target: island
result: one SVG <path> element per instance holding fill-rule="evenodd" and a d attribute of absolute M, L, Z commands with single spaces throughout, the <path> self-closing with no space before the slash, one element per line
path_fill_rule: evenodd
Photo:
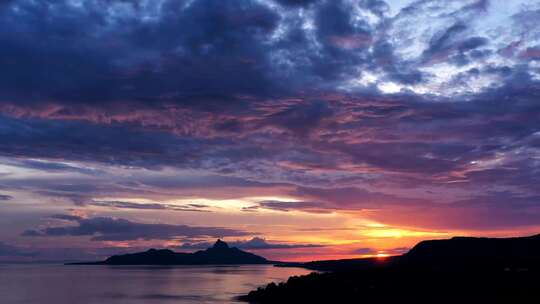
<path fill-rule="evenodd" d="M 201 250 L 193 253 L 183 253 L 177 252 L 167 249 L 163 249 L 159 250 L 153 249 L 143 252 L 112 256 L 103 261 L 97 262 L 71 263 L 68 265 L 233 265 L 272 264 L 274 263 L 260 256 L 239 249 L 235 247 L 229 247 L 227 243 L 221 240 L 217 240 L 213 246 L 205 250 Z"/>
<path fill-rule="evenodd" d="M 404 255 L 386 258 L 356 259 L 284 264 L 279 266 L 303 267 L 319 271 L 303 276 L 289 278 L 287 282 L 277 284 L 273 282 L 238 299 L 251 303 L 375 303 L 379 304 L 412 303 L 520 303 L 540 303 L 540 235 L 525 237 L 503 238 L 486 238 L 456 237 L 445 240 L 433 240 L 420 242 Z"/>

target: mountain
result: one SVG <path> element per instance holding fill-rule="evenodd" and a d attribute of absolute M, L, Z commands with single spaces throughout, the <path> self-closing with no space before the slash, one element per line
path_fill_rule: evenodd
<path fill-rule="evenodd" d="M 387 267 L 395 262 L 395 261 L 401 257 L 395 256 L 391 256 L 383 259 L 377 258 L 362 258 L 352 259 L 330 260 L 326 260 L 306 262 L 294 262 L 288 263 L 286 262 L 276 263 L 275 266 L 280 267 L 298 267 L 305 268 L 310 270 L 340 272 L 349 271 L 353 270 L 357 271 L 383 267 Z"/>
<path fill-rule="evenodd" d="M 404 255 L 385 259 L 362 259 L 327 261 L 320 261 L 283 266 L 302 266 L 310 269 L 325 270 L 321 273 L 313 273 L 307 276 L 291 277 L 287 282 L 278 284 L 272 283 L 251 292 L 239 299 L 252 303 L 375 303 L 379 304 L 414 303 L 540 303 L 540 289 L 537 284 L 540 273 L 540 234 L 535 236 L 511 238 L 480 238 L 460 237 L 444 240 L 434 240 L 420 242 Z"/>
<path fill-rule="evenodd" d="M 235 247 L 229 247 L 228 244 L 218 239 L 215 244 L 210 248 L 192 253 L 178 253 L 171 250 L 163 249 L 161 250 L 151 249 L 145 252 L 112 256 L 101 262 L 87 263 L 74 263 L 78 265 L 230 265 L 253 264 L 271 264 L 271 262 L 260 256 L 247 252 L 241 250 Z"/>
<path fill-rule="evenodd" d="M 537 268 L 540 266 L 540 234 L 535 236 L 507 238 L 485 238 L 463 237 L 456 237 L 444 240 L 436 240 L 422 241 L 415 246 L 407 253 L 401 257 L 399 263 L 412 267 L 451 268 L 453 269 L 470 267 L 495 269 L 523 269 L 532 267 Z"/>
<path fill-rule="evenodd" d="M 534 267 L 540 269 L 540 234 L 535 236 L 505 238 L 454 237 L 450 239 L 421 241 L 408 252 L 400 256 L 393 256 L 382 259 L 378 258 L 368 258 L 314 261 L 303 263 L 283 263 L 276 265 L 282 267 L 301 267 L 314 270 L 325 271 L 342 271 L 361 270 L 385 267 L 408 267 L 417 269 L 422 268 L 455 269 L 471 267 L 479 268 L 516 269 L 521 269 Z"/>

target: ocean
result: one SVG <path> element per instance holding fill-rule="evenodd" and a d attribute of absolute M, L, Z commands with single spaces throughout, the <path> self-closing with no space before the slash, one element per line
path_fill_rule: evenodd
<path fill-rule="evenodd" d="M 0 304 L 115 304 L 200 303 L 239 303 L 234 298 L 268 283 L 285 281 L 289 276 L 306 274 L 311 271 L 299 268 L 281 268 L 268 265 L 218 266 L 79 266 L 0 264 Z"/>

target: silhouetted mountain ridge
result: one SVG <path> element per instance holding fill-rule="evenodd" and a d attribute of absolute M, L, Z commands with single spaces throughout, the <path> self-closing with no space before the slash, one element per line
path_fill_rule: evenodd
<path fill-rule="evenodd" d="M 445 240 L 430 240 L 420 242 L 400 258 L 400 263 L 403 264 L 416 267 L 435 267 L 439 268 L 450 267 L 454 268 L 459 267 L 517 268 L 518 267 L 523 268 L 538 267 L 540 263 L 540 234 L 526 237 L 500 238 L 456 237 Z"/>
<path fill-rule="evenodd" d="M 526 237 L 504 238 L 486 238 L 456 237 L 445 240 L 432 240 L 420 242 L 404 255 L 383 259 L 355 259 L 288 264 L 293 266 L 326 271 L 299 277 L 291 277 L 287 282 L 278 284 L 272 283 L 251 292 L 239 299 L 253 303 L 375 303 L 379 304 L 412 303 L 540 303 L 540 290 L 537 283 L 540 272 L 540 235 Z"/>
<path fill-rule="evenodd" d="M 123 265 L 230 265 L 253 264 L 270 264 L 271 262 L 262 257 L 239 249 L 235 247 L 229 247 L 228 244 L 218 239 L 215 244 L 210 248 L 192 253 L 178 253 L 168 249 L 150 249 L 144 252 L 112 256 L 101 262 L 87 263 L 75 263 L 78 264 Z"/>

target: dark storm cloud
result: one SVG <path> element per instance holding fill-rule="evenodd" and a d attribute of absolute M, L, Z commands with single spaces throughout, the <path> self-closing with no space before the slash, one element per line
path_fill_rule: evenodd
<path fill-rule="evenodd" d="M 297 88 L 294 84 L 303 85 L 321 78 L 331 81 L 342 77 L 342 73 L 352 68 L 352 64 L 366 60 L 346 48 L 365 48 L 370 44 L 372 27 L 354 25 L 350 9 L 355 5 L 342 1 L 325 1 L 316 7 L 318 37 L 325 49 L 317 49 L 299 23 L 281 20 L 278 13 L 255 1 L 220 1 L 212 0 L 184 1 L 168 0 L 154 4 L 125 1 L 93 1 L 78 5 L 69 0 L 34 2 L 20 0 L 7 5 L 0 11 L 2 18 L 0 36 L 3 46 L 0 57 L 5 72 L 0 79 L 0 102 L 83 104 L 103 107 L 126 101 L 141 104 L 172 104 L 203 111 L 237 111 L 250 105 L 238 97 L 248 95 L 266 97 L 283 95 Z M 384 5 L 381 1 L 365 1 L 358 5 L 379 15 Z M 275 34 L 280 22 L 285 22 L 288 31 L 276 39 Z M 310 46 L 298 44 L 299 39 Z M 290 4 L 297 1 L 282 1 Z M 315 78 L 305 73 L 314 73 Z"/>
<path fill-rule="evenodd" d="M 279 96 L 298 88 L 295 84 L 304 85 L 323 79 L 330 82 L 343 77 L 343 73 L 352 69 L 355 63 L 365 62 L 374 29 L 367 23 L 360 25 L 354 20 L 351 10 L 356 6 L 380 15 L 386 9 L 383 1 L 364 1 L 353 5 L 345 1 L 323 1 L 312 8 L 316 12 L 317 34 L 322 49 L 312 42 L 299 23 L 281 19 L 280 15 L 257 1 L 224 1 L 210 0 L 188 1 L 166 0 L 155 4 L 126 1 L 90 1 L 78 6 L 69 0 L 33 2 L 20 0 L 10 3 L 1 10 L 0 36 L 3 46 L 0 57 L 5 72 L 0 76 L 1 102 L 80 104 L 107 106 L 112 102 L 132 102 L 142 104 L 172 104 L 204 111 L 236 111 L 250 106 L 238 97 L 248 95 L 263 97 Z M 288 28 L 282 37 L 275 37 L 281 21 Z M 282 4 L 304 4 L 316 1 L 281 1 Z"/>
<path fill-rule="evenodd" d="M 462 23 L 457 23 L 440 33 L 435 35 L 430 42 L 429 48 L 425 50 L 423 56 L 425 61 L 429 61 L 431 60 L 439 62 L 444 61 L 452 62 L 459 66 L 467 64 L 485 56 L 487 51 L 474 51 L 477 49 L 488 44 L 488 39 L 484 37 L 467 37 L 461 34 L 468 28 Z"/>
<path fill-rule="evenodd" d="M 304 6 L 321 1 L 319 0 L 274 0 L 278 3 L 288 6 Z"/>
<path fill-rule="evenodd" d="M 398 58 L 385 32 L 394 20 L 387 20 L 388 5 L 383 1 L 277 1 L 283 4 L 298 6 L 309 3 L 314 17 L 313 32 L 306 31 L 299 16 L 286 18 L 268 5 L 254 1 L 227 1 L 205 0 L 193 1 L 167 0 L 154 2 L 120 1 L 90 1 L 80 5 L 68 0 L 35 2 L 21 0 L 8 2 L 2 10 L 0 38 L 4 46 L 0 52 L 5 71 L 0 78 L 1 103 L 47 103 L 63 105 L 56 114 L 68 115 L 82 112 L 80 108 L 69 108 L 81 104 L 111 110 L 113 104 L 149 105 L 153 107 L 174 105 L 198 111 L 233 113 L 249 111 L 253 104 L 245 99 L 250 96 L 256 99 L 280 97 L 323 88 L 335 88 L 339 81 L 357 74 L 359 70 L 376 70 L 381 67 L 386 71 L 388 79 L 407 84 L 422 82 L 427 77 L 412 64 Z M 433 35 L 424 54 L 424 60 L 449 57 L 461 64 L 474 58 L 473 51 L 487 43 L 484 37 L 464 35 L 473 14 L 486 10 L 487 1 L 470 2 L 454 11 L 452 17 L 458 20 Z M 396 18 L 414 22 L 414 16 L 435 12 L 444 6 L 444 1 L 416 1 L 404 9 Z M 386 22 L 371 24 L 354 14 L 359 10 L 373 14 Z"/>
<path fill-rule="evenodd" d="M 324 245 L 312 244 L 294 244 L 278 243 L 270 242 L 263 238 L 257 237 L 251 238 L 253 239 L 242 241 L 229 241 L 226 243 L 230 246 L 248 250 L 256 250 L 279 249 L 284 249 L 307 248 L 313 248 L 324 247 Z M 200 242 L 196 243 L 185 243 L 180 246 L 181 249 L 193 250 L 196 249 L 205 249 L 210 247 L 214 244 L 210 242 Z"/>
<path fill-rule="evenodd" d="M 318 126 L 326 118 L 330 118 L 333 114 L 332 110 L 326 102 L 315 102 L 305 105 L 300 104 L 300 105 L 289 107 L 283 111 L 270 115 L 267 119 L 268 124 L 271 124 L 290 131 L 299 136 L 306 136 Z"/>
<path fill-rule="evenodd" d="M 357 67 L 368 63 L 372 60 L 369 48 L 374 42 L 374 37 L 377 29 L 363 20 L 354 19 L 354 10 L 358 4 L 345 1 L 325 1 L 315 9 L 315 21 L 317 25 L 315 33 L 320 45 L 316 53 L 310 55 L 310 71 L 305 71 L 314 74 L 320 77 L 325 81 L 332 81 L 343 80 L 346 75 L 351 75 L 356 73 Z"/>
<path fill-rule="evenodd" d="M 30 237 L 41 236 L 55 237 L 68 236 L 89 236 L 94 241 L 126 241 L 143 239 L 146 240 L 170 240 L 182 237 L 212 237 L 243 236 L 247 234 L 246 232 L 227 228 L 213 227 L 199 227 L 183 225 L 155 224 L 140 223 L 118 218 L 100 217 L 89 218 L 71 217 L 62 216 L 62 219 L 74 222 L 76 226 L 62 226 L 48 227 L 37 230 L 27 230 L 21 235 Z"/>
<path fill-rule="evenodd" d="M 496 157 L 497 153 L 511 154 L 514 149 L 525 148 L 535 149 L 535 133 L 539 131 L 537 121 L 540 109 L 535 101 L 537 92 L 532 81 L 523 76 L 520 87 L 512 84 L 484 93 L 467 102 L 441 101 L 435 104 L 410 95 L 394 98 L 389 102 L 365 103 L 364 99 L 353 99 L 350 103 L 347 96 L 341 96 L 342 100 L 331 103 L 316 103 L 305 105 L 294 105 L 267 117 L 265 123 L 301 134 L 308 131 L 321 135 L 312 141 L 279 136 L 260 129 L 246 131 L 241 139 L 229 138 L 180 137 L 167 132 L 136 130 L 120 125 L 106 126 L 80 122 L 69 122 L 54 120 L 1 118 L 4 127 L 0 132 L 7 140 L 0 144 L 2 154 L 7 156 L 52 158 L 103 162 L 109 164 L 154 168 L 165 166 L 220 169 L 240 175 L 240 177 L 206 176 L 200 178 L 201 184 L 244 187 L 279 182 L 308 183 L 312 177 L 305 175 L 314 169 L 336 169 L 345 161 L 368 165 L 386 172 L 414 173 L 424 175 L 428 180 L 434 175 L 446 174 L 469 168 L 471 161 L 484 160 Z M 254 170 L 254 163 L 265 160 L 277 160 L 301 167 L 302 171 L 290 170 L 278 179 L 269 179 L 268 168 L 260 167 Z M 173 177 L 147 179 L 143 184 L 159 187 L 195 187 L 199 179 L 185 179 Z M 65 166 L 48 165 L 41 170 L 76 170 Z M 534 174 L 534 163 L 521 162 L 520 166 Z M 368 138 L 377 135 L 373 140 L 358 140 L 361 136 Z M 481 174 L 477 171 L 466 175 L 472 176 Z M 65 192 L 73 189 L 56 189 Z M 51 191 L 58 186 L 51 185 Z"/>
<path fill-rule="evenodd" d="M 0 154 L 7 156 L 41 157 L 55 159 L 65 158 L 69 159 L 88 160 L 141 167 L 149 167 L 160 166 L 168 162 L 179 163 L 183 162 L 187 163 L 196 158 L 196 151 L 202 142 L 198 139 L 180 138 L 160 132 L 136 132 L 123 127 L 108 127 L 86 123 L 53 121 L 35 119 L 23 120 L 0 116 L 1 129 L 0 134 L 4 140 L 0 144 Z M 26 161 L 23 165 L 46 171 L 71 171 L 75 168 L 64 165 Z M 78 169 L 76 171 L 87 173 L 92 170 Z M 28 149 L 29 146 L 40 147 L 39 149 Z"/>
<path fill-rule="evenodd" d="M 467 29 L 466 25 L 460 22 L 459 22 L 446 29 L 432 37 L 429 43 L 429 47 L 424 53 L 424 57 L 425 55 L 429 59 L 434 56 L 440 56 L 442 52 L 446 52 L 449 46 L 455 38 L 457 36 Z"/>
<path fill-rule="evenodd" d="M 4 46 L 0 54 L 6 72 L 0 80 L 4 100 L 82 102 L 91 104 L 123 100 L 131 100 L 154 103 L 162 101 L 191 105 L 195 107 L 212 108 L 223 102 L 234 103 L 236 94 L 259 94 L 273 87 L 265 72 L 268 62 L 262 43 L 276 26 L 278 15 L 255 2 L 206 0 L 189 3 L 185 1 L 165 1 L 161 4 L 136 5 L 132 2 L 120 1 L 91 1 L 79 6 L 67 0 L 42 2 L 16 1 L 3 8 L 0 36 Z M 149 22 L 142 21 L 144 17 L 157 19 Z M 109 16 L 106 11 L 118 12 Z"/>
<path fill-rule="evenodd" d="M 12 179 L 1 177 L 0 189 L 27 191 L 49 197 L 63 197 L 82 205 L 115 194 L 149 195 L 176 189 L 283 187 L 301 201 L 265 201 L 246 209 L 300 210 L 313 212 L 398 206 L 426 208 L 433 202 L 420 191 L 403 198 L 394 188 L 421 191 L 422 186 L 445 196 L 481 192 L 498 203 L 497 193 L 510 189 L 531 198 L 537 196 L 540 110 L 537 61 L 540 30 L 537 22 L 540 10 L 526 8 L 511 17 L 510 39 L 495 40 L 504 29 L 480 32 L 477 26 L 490 8 L 488 1 L 415 1 L 390 18 L 388 4 L 382 1 L 332 1 L 278 0 L 274 2 L 233 0 L 161 1 L 17 1 L 1 2 L 0 12 L 0 155 L 13 160 L 6 165 L 52 173 L 80 173 L 88 180 L 61 178 L 45 181 L 34 178 Z M 103 177 L 119 168 L 207 170 L 208 174 L 193 176 Z M 508 208 L 491 208 L 503 225 L 535 222 L 532 216 L 512 211 L 524 207 L 523 199 L 508 197 Z M 98 203 L 103 207 L 158 210 L 164 206 L 155 204 L 139 205 L 119 201 Z M 376 84 L 387 82 L 404 87 L 401 91 L 387 94 Z M 456 205 L 477 212 L 480 197 Z M 374 82 L 363 87 L 355 85 L 364 73 L 374 75 Z M 443 83 L 436 82 L 459 67 L 460 71 Z M 91 164 L 106 165 L 110 172 L 92 169 Z M 447 70 L 425 70 L 444 63 Z"/>

